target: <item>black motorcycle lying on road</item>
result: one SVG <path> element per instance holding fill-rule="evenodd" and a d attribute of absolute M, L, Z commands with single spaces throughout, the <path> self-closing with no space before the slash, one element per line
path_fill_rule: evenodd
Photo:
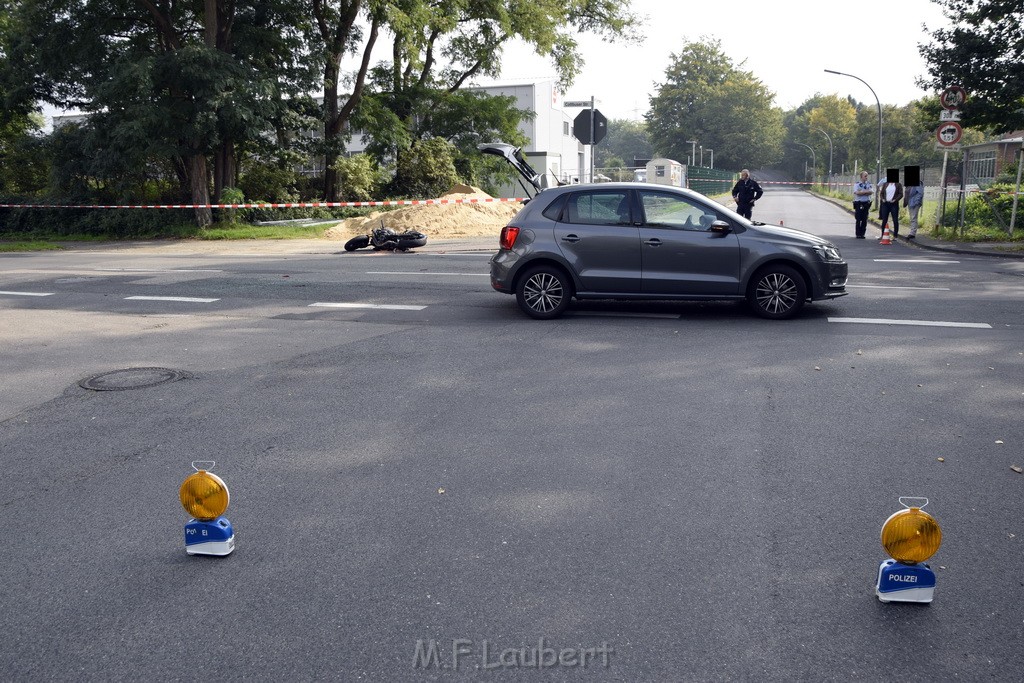
<path fill-rule="evenodd" d="M 375 250 L 394 251 L 405 251 L 426 245 L 427 236 L 420 232 L 411 230 L 400 233 L 390 228 L 385 227 L 382 221 L 380 228 L 374 228 L 370 234 L 357 236 L 345 243 L 344 247 L 345 251 L 353 251 L 370 246 Z"/>

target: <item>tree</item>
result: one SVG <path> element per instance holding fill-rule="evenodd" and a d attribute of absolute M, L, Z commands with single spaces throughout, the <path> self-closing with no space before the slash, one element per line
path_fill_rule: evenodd
<path fill-rule="evenodd" d="M 653 151 L 647 131 L 647 126 L 644 122 L 625 119 L 613 119 L 608 122 L 607 134 L 605 138 L 595 149 L 596 156 L 595 161 L 596 166 L 604 168 L 621 165 L 632 166 L 634 159 L 650 159 L 653 155 Z M 621 162 L 616 164 L 609 163 L 612 158 L 617 158 Z"/>
<path fill-rule="evenodd" d="M 927 61 L 929 77 L 919 79 L 919 86 L 940 91 L 957 84 L 968 91 L 969 99 L 962 108 L 964 121 L 974 127 L 989 128 L 998 133 L 1024 129 L 1024 0 L 932 0 L 943 8 L 943 13 L 953 24 L 951 28 L 934 31 L 931 44 L 920 46 L 920 52 Z"/>
<path fill-rule="evenodd" d="M 373 71 L 374 101 L 360 117 L 376 144 L 374 150 L 380 159 L 399 157 L 419 140 L 442 136 L 466 150 L 471 143 L 499 135 L 506 139 L 515 134 L 515 127 L 521 118 L 510 99 L 464 94 L 464 88 L 476 77 L 497 75 L 500 70 L 503 44 L 516 38 L 532 46 L 538 54 L 550 57 L 563 86 L 572 82 L 584 62 L 579 58 L 575 36 L 582 32 L 592 32 L 609 38 L 626 39 L 638 20 L 628 11 L 629 4 L 614 0 L 561 0 L 557 2 L 508 2 L 504 0 L 451 0 L 442 3 L 429 0 L 397 0 L 387 23 L 392 34 L 391 61 Z"/>
<path fill-rule="evenodd" d="M 382 24 L 396 10 L 388 0 L 309 0 L 314 23 L 311 32 L 311 51 L 323 66 L 322 82 L 324 96 L 322 113 L 324 133 L 323 152 L 325 158 L 324 201 L 338 201 L 338 172 L 335 163 L 344 149 L 344 140 L 347 136 L 349 122 L 363 98 L 371 62 L 371 58 Z M 350 88 L 344 99 L 340 99 L 340 87 L 342 83 L 341 61 L 346 55 L 360 55 L 359 65 L 346 84 Z M 365 32 L 358 21 L 361 17 L 366 21 Z"/>
<path fill-rule="evenodd" d="M 671 55 L 671 65 L 666 69 L 666 81 L 657 85 L 647 117 L 648 129 L 653 146 L 660 154 L 683 161 L 690 155 L 693 139 L 704 148 L 713 148 L 717 166 L 737 168 L 746 166 L 755 168 L 773 164 L 781 158 L 784 133 L 781 110 L 772 106 L 774 95 L 752 73 L 739 70 L 722 51 L 719 40 L 706 40 L 686 44 L 680 53 Z"/>
<path fill-rule="evenodd" d="M 129 169 L 137 160 L 170 159 L 185 195 L 198 205 L 209 204 L 211 183 L 215 198 L 223 187 L 236 185 L 238 149 L 258 140 L 286 115 L 293 94 L 310 87 L 299 44 L 291 29 L 302 18 L 288 0 L 253 0 L 239 4 L 232 0 L 180 3 L 157 0 L 42 0 L 18 4 L 12 24 L 11 55 L 4 63 L 3 82 L 20 84 L 10 99 L 23 105 L 40 101 L 67 109 L 81 109 L 91 115 L 86 126 L 98 132 L 87 139 L 90 144 L 103 144 L 91 161 L 103 160 L 105 173 L 115 168 Z M 196 219 L 201 226 L 213 220 L 209 208 L 197 208 Z M 207 158 L 214 158 L 214 175 L 210 176 Z"/>

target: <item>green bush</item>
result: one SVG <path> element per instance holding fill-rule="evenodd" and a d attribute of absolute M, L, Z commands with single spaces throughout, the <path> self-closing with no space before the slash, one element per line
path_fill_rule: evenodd
<path fill-rule="evenodd" d="M 334 169 L 338 174 L 338 180 L 340 191 L 340 195 L 343 201 L 369 201 L 374 199 L 381 185 L 381 174 L 373 159 L 368 154 L 357 154 L 352 156 L 339 158 L 334 165 Z"/>
<path fill-rule="evenodd" d="M 460 181 L 454 162 L 456 151 L 453 145 L 440 137 L 417 141 L 411 148 L 399 152 L 395 177 L 389 189 L 391 195 L 422 199 L 426 199 L 439 197 Z"/>
<path fill-rule="evenodd" d="M 269 202 L 273 203 L 298 201 L 294 187 L 296 183 L 296 172 L 290 168 L 283 168 L 275 163 L 270 164 L 254 163 L 246 169 L 239 179 L 238 188 L 245 197 L 249 197 L 254 202 Z"/>
<path fill-rule="evenodd" d="M 1003 224 L 1008 225 L 1012 210 L 1014 185 L 1005 184 L 994 184 L 983 192 L 968 195 L 963 208 L 964 216 L 964 233 L 975 233 L 976 239 L 1000 239 L 1006 239 L 1007 235 Z M 960 225 L 960 208 L 957 201 L 947 200 L 942 222 L 946 228 Z M 1018 205 L 1018 218 L 1022 210 Z"/>

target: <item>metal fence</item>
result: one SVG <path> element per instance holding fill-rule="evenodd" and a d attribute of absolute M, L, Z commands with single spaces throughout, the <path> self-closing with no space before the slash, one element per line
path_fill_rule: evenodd
<path fill-rule="evenodd" d="M 709 196 L 725 194 L 730 193 L 736 177 L 735 172 L 719 169 L 689 166 L 687 170 L 687 180 L 689 188 Z"/>

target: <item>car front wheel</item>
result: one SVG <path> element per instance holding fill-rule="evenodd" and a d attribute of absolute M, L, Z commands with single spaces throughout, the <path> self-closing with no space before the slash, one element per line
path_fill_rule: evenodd
<path fill-rule="evenodd" d="M 567 308 L 572 297 L 571 284 L 566 274 L 561 270 L 552 266 L 538 266 L 531 269 L 520 278 L 516 290 L 516 298 L 521 309 L 529 316 L 536 319 L 552 319 L 561 315 Z"/>
<path fill-rule="evenodd" d="M 758 272 L 749 285 L 747 296 L 748 302 L 759 316 L 771 319 L 786 319 L 795 316 L 804 305 L 807 294 L 806 285 L 802 276 L 793 268 L 783 265 L 769 266 Z"/>

